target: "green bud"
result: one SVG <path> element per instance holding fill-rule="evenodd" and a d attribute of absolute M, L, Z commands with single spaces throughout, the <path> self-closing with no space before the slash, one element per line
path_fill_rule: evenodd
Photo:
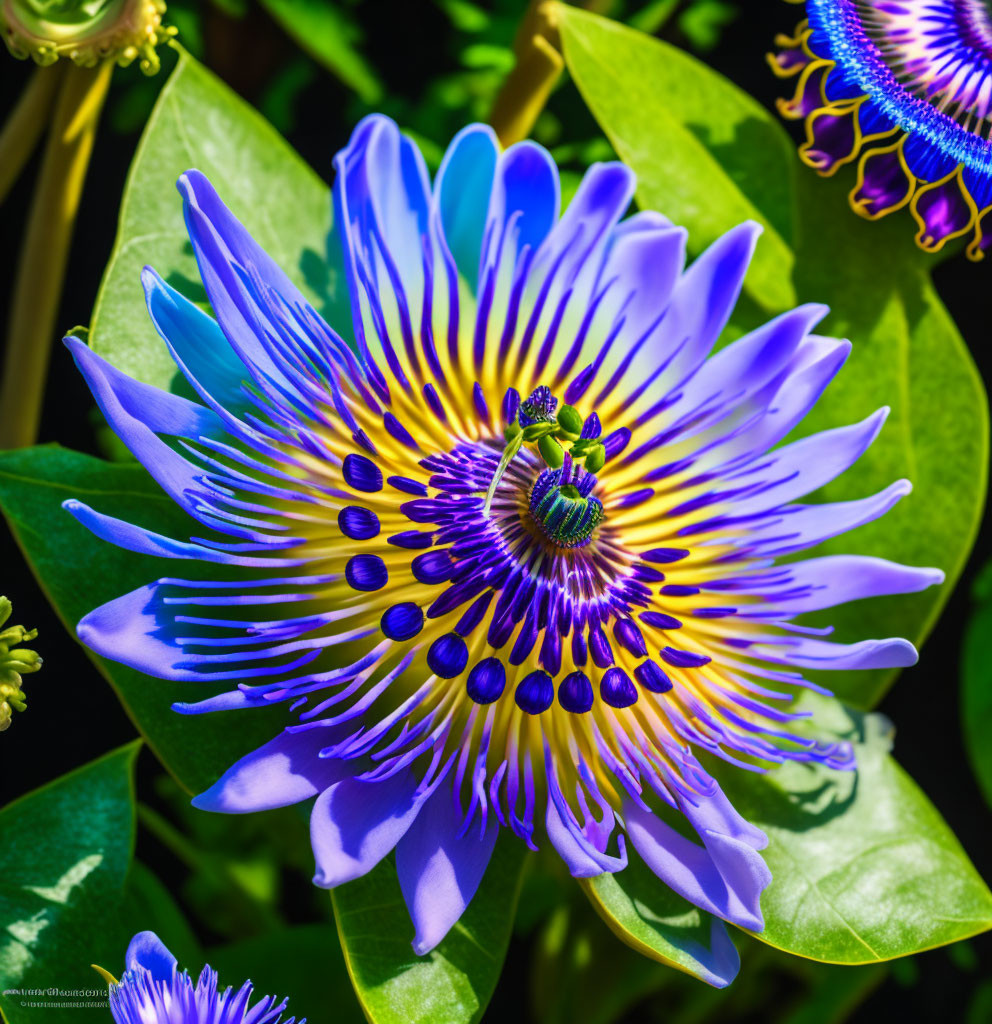
<path fill-rule="evenodd" d="M 68 58 L 81 67 L 94 67 L 106 59 L 112 59 L 124 67 L 137 59 L 145 74 L 154 74 L 160 67 L 156 47 L 175 35 L 175 29 L 162 24 L 167 4 L 162 0 L 4 0 L 0 6 L 0 30 L 12 55 L 20 59 L 31 58 L 41 65 L 51 65 L 61 58 Z"/>
<path fill-rule="evenodd" d="M 522 429 L 518 423 L 515 421 L 505 428 L 503 432 L 505 440 L 509 441 L 521 434 Z"/>
<path fill-rule="evenodd" d="M 563 405 L 557 415 L 557 420 L 560 426 L 566 431 L 573 434 L 580 434 L 583 426 L 583 420 L 581 416 L 575 408 L 569 405 Z"/>
<path fill-rule="evenodd" d="M 0 731 L 7 729 L 11 722 L 13 711 L 23 712 L 26 708 L 25 695 L 21 689 L 22 675 L 36 671 L 41 667 L 41 658 L 32 649 L 16 648 L 17 644 L 35 639 L 37 630 L 27 630 L 19 625 L 0 630 Z M 4 626 L 11 613 L 11 602 L 5 597 L 0 597 L 0 627 Z"/>
<path fill-rule="evenodd" d="M 595 473 L 602 469 L 605 464 L 606 458 L 605 447 L 601 444 L 596 444 L 585 457 L 585 467 L 588 472 Z"/>
<path fill-rule="evenodd" d="M 554 432 L 556 428 L 555 423 L 533 423 L 523 429 L 523 440 L 530 442 L 536 441 Z"/>
<path fill-rule="evenodd" d="M 561 446 L 556 439 L 548 435 L 540 437 L 538 444 L 538 448 L 542 457 L 549 467 L 553 469 L 557 469 L 561 467 L 564 461 L 564 452 Z"/>

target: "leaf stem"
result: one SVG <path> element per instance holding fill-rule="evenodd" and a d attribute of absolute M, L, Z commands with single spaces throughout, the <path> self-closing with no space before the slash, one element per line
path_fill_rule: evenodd
<path fill-rule="evenodd" d="M 58 86 L 62 80 L 65 62 L 57 62 L 53 66 L 36 68 L 0 132 L 0 152 L 3 156 L 0 166 L 0 205 L 4 201 L 34 150 L 48 121 Z"/>
<path fill-rule="evenodd" d="M 73 229 L 102 106 L 106 96 L 114 64 L 108 59 L 95 69 L 71 65 L 63 72 L 38 180 L 33 197 L 14 286 L 8 330 L 8 341 L 0 394 L 0 448 L 22 447 L 33 443 L 37 435 L 51 345 Z"/>
<path fill-rule="evenodd" d="M 531 0 L 518 32 L 515 43 L 516 63 L 506 79 L 495 101 L 490 117 L 490 122 L 503 146 L 508 146 L 525 138 L 529 135 L 564 67 L 564 61 L 559 49 L 556 5 L 545 0 Z"/>

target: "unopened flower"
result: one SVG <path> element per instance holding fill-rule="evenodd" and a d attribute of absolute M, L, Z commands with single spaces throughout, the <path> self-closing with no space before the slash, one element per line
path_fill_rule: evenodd
<path fill-rule="evenodd" d="M 106 59 L 112 59 L 125 66 L 138 59 L 142 70 L 149 75 L 157 72 L 160 65 L 156 47 L 175 35 L 175 29 L 162 23 L 167 8 L 164 0 L 64 0 L 54 3 L 49 0 L 0 0 L 0 29 L 10 52 L 19 59 L 33 58 L 40 65 L 51 65 L 60 58 L 66 58 L 81 66 L 91 67 Z"/>
<path fill-rule="evenodd" d="M 34 651 L 17 645 L 34 640 L 37 636 L 37 630 L 28 630 L 20 626 L 11 626 L 3 628 L 11 615 L 12 605 L 8 598 L 0 596 L 0 731 L 6 730 L 11 724 L 13 711 L 26 711 L 26 696 L 22 689 L 22 675 L 38 671 L 42 664 L 42 658 Z"/>
<path fill-rule="evenodd" d="M 924 589 L 942 574 L 857 555 L 785 559 L 880 516 L 911 489 L 901 480 L 876 495 L 833 505 L 796 503 L 846 470 L 872 443 L 887 414 L 783 445 L 844 362 L 850 344 L 813 333 L 826 308 L 803 305 L 711 354 L 735 304 L 760 228 L 748 223 L 731 230 L 684 270 L 686 232 L 647 210 L 625 219 L 635 177 L 622 163 L 595 164 L 561 216 L 557 169 L 545 149 L 526 141 L 501 152 L 489 128 L 471 125 L 454 139 L 432 186 L 419 151 L 386 117 L 364 119 L 337 160 L 334 202 L 354 322 L 327 324 L 226 208 L 200 172 L 180 178 L 188 230 L 216 321 L 149 270 L 143 275 L 151 317 L 199 400 L 170 395 L 127 377 L 73 338 L 67 342 L 112 427 L 191 520 L 191 538 L 169 539 L 72 501 L 66 507 L 98 536 L 130 549 L 193 563 L 93 611 L 79 625 L 79 636 L 98 653 L 169 680 L 234 688 L 176 709 L 185 714 L 286 705 L 291 724 L 194 800 L 202 808 L 238 814 L 315 798 L 311 819 L 317 885 L 333 887 L 367 873 L 392 849 L 421 954 L 442 940 L 476 891 L 502 828 L 532 847 L 549 842 L 578 878 L 624 869 L 630 843 L 661 880 L 701 908 L 746 928 L 763 928 L 759 898 L 770 877 L 759 852 L 767 838 L 736 813 L 700 760 L 703 754 L 758 769 L 793 760 L 853 768 L 851 747 L 794 736 L 789 701 L 805 686 L 804 669 L 888 668 L 914 663 L 916 650 L 901 638 L 836 644 L 794 617 L 859 598 Z"/>
<path fill-rule="evenodd" d="M 236 992 L 233 988 L 219 989 L 217 973 L 208 965 L 203 968 L 195 985 L 187 970 L 179 970 L 176 959 L 152 931 L 137 933 L 129 944 L 126 956 L 126 969 L 119 982 L 101 968 L 96 969 L 110 982 L 109 999 L 113 1020 L 119 1024 L 294 1024 L 295 1018 L 282 1019 L 281 1015 L 287 1004 L 286 999 L 277 1004 L 274 997 L 265 997 L 251 1006 L 252 984 L 248 980 Z M 302 1018 L 298 1024 L 307 1024 Z"/>
<path fill-rule="evenodd" d="M 939 251 L 951 238 L 968 237 L 967 256 L 980 260 L 992 239 L 992 120 L 992 16 L 984 0 L 806 0 L 807 20 L 800 23 L 793 37 L 780 36 L 770 62 L 777 75 L 796 78 L 795 96 L 778 104 L 784 116 L 805 121 L 806 141 L 800 148 L 801 159 L 825 176 L 858 159 L 856 183 L 850 194 L 851 207 L 861 216 L 874 220 L 907 206 L 918 223 L 917 243 L 928 251 Z"/>

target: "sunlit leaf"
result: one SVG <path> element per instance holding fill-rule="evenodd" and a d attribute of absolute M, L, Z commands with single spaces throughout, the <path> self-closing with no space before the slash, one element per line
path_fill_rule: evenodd
<path fill-rule="evenodd" d="M 732 982 L 740 966 L 739 957 L 723 923 L 695 907 L 660 883 L 637 855 L 631 853 L 627 868 L 615 874 L 608 873 L 584 881 L 583 886 L 594 908 L 620 939 L 642 954 L 698 978 L 715 987 L 723 988 Z"/>
<path fill-rule="evenodd" d="M 103 986 L 90 964 L 116 965 L 123 957 L 124 930 L 120 912 L 134 841 L 133 764 L 140 744 L 131 743 L 0 808 L 0 1002 L 8 1024 L 26 1024 L 39 1020 L 105 1024 L 109 1012 L 99 999 L 79 1000 L 85 1005 L 66 1009 L 36 1007 L 31 1002 L 60 1001 L 57 991 L 98 990 Z"/>
<path fill-rule="evenodd" d="M 526 849 L 520 840 L 503 830 L 481 885 L 462 917 L 442 943 L 426 956 L 418 957 L 411 948 L 414 930 L 405 906 L 392 860 L 385 861 L 365 876 L 332 890 L 332 899 L 345 960 L 361 1005 L 372 1024 L 472 1024 L 481 1018 L 500 975 L 511 932 Z"/>
<path fill-rule="evenodd" d="M 789 952 L 832 963 L 858 964 L 882 961 L 954 942 L 992 928 L 992 895 L 940 814 L 889 753 L 892 740 L 892 725 L 881 715 L 853 715 L 828 698 L 810 699 L 807 708 L 814 709 L 815 735 L 849 738 L 854 742 L 858 768 L 856 775 L 793 762 L 761 777 L 732 768 L 717 774 L 738 812 L 767 833 L 770 842 L 763 854 L 773 876 L 761 902 L 766 924 L 758 939 Z"/>

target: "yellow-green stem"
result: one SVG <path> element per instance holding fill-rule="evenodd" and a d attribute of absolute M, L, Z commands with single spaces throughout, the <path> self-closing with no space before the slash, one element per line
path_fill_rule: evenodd
<path fill-rule="evenodd" d="M 57 88 L 65 72 L 64 62 L 59 62 L 51 66 L 36 68 L 0 133 L 0 204 L 4 201 L 11 187 L 17 179 L 34 150 L 48 121 Z"/>
<path fill-rule="evenodd" d="M 556 5 L 542 0 L 531 0 L 515 41 L 516 63 L 504 83 L 494 105 L 489 119 L 502 145 L 507 146 L 528 137 L 564 67 L 564 61 L 558 47 L 558 35 L 556 25 Z"/>
<path fill-rule="evenodd" d="M 51 346 L 71 238 L 100 113 L 109 85 L 114 62 L 108 61 L 93 69 L 69 65 L 63 74 L 21 250 L 12 299 L 3 377 L 0 387 L 0 448 L 22 447 L 33 443 L 37 436 Z"/>

